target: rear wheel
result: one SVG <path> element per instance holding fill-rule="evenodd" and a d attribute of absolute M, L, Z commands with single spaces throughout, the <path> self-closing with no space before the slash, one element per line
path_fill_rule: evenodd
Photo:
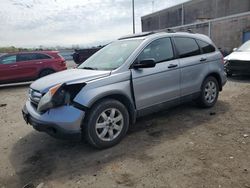
<path fill-rule="evenodd" d="M 45 69 L 44 71 L 43 69 L 39 75 L 39 78 L 46 76 L 55 72 L 54 70 L 50 69 Z"/>
<path fill-rule="evenodd" d="M 201 107 L 205 107 L 206 108 L 214 106 L 214 105 L 217 101 L 219 93 L 219 88 L 217 79 L 215 77 L 209 76 L 204 81 L 202 85 L 200 97 L 198 98 L 198 102 Z"/>
<path fill-rule="evenodd" d="M 97 148 L 102 149 L 110 147 L 115 145 L 120 142 L 127 132 L 129 125 L 129 116 L 128 112 L 126 108 L 123 104 L 116 100 L 110 99 L 106 99 L 93 106 L 88 114 L 87 121 L 84 128 L 84 133 L 85 131 L 87 141 L 93 146 Z"/>

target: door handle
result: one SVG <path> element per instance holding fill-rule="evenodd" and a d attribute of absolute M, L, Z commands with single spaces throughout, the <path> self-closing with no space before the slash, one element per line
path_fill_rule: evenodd
<path fill-rule="evenodd" d="M 42 64 L 42 62 L 36 62 L 36 64 Z"/>
<path fill-rule="evenodd" d="M 10 67 L 12 68 L 13 67 L 17 67 L 19 65 L 11 65 Z"/>
<path fill-rule="evenodd" d="M 170 68 L 174 68 L 178 66 L 177 64 L 171 64 L 167 67 Z"/>
<path fill-rule="evenodd" d="M 203 62 L 207 60 L 206 58 L 201 58 L 200 61 Z"/>

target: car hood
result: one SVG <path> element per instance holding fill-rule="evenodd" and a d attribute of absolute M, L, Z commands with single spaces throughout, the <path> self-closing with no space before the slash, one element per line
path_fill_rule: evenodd
<path fill-rule="evenodd" d="M 232 60 L 248 61 L 250 61 L 250 52 L 244 52 L 236 51 L 232 53 L 224 58 L 224 59 L 229 61 Z"/>
<path fill-rule="evenodd" d="M 30 87 L 35 90 L 39 91 L 39 92 L 43 93 L 47 92 L 50 88 L 58 84 L 65 83 L 69 84 L 72 83 L 81 83 L 96 79 L 110 75 L 111 71 L 106 71 L 79 69 L 69 69 L 71 70 L 67 70 L 49 75 L 39 79 L 32 83 Z"/>

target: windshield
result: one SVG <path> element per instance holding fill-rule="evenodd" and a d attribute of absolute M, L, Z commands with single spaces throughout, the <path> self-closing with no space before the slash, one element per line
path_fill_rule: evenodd
<path fill-rule="evenodd" d="M 110 44 L 99 51 L 88 59 L 82 64 L 77 68 L 83 69 L 98 70 L 113 70 L 121 66 L 127 59 L 132 53 L 140 44 L 143 40 L 125 40 L 121 41 L 117 41 Z"/>
<path fill-rule="evenodd" d="M 239 47 L 237 51 L 250 51 L 250 40 L 246 42 L 240 47 Z"/>

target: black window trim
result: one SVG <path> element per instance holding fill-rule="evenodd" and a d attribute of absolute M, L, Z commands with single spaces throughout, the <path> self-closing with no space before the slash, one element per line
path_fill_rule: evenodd
<path fill-rule="evenodd" d="M 53 59 L 53 57 L 45 53 L 37 52 L 34 53 L 36 54 L 40 54 L 44 55 L 48 57 L 48 59 Z M 44 60 L 42 59 L 35 59 L 38 60 Z"/>
<path fill-rule="evenodd" d="M 44 55 L 48 57 L 48 59 L 52 59 L 54 58 L 49 55 L 44 53 L 38 52 L 30 52 L 28 53 L 20 53 L 16 54 L 18 60 L 18 56 L 22 55 L 26 55 L 29 54 L 27 55 L 31 54 L 36 56 L 36 54 L 40 54 Z M 44 59 L 33 59 L 31 60 L 24 60 L 27 61 L 31 61 L 42 60 L 46 60 Z M 23 62 L 21 61 L 15 61 L 18 63 L 19 62 Z"/>
<path fill-rule="evenodd" d="M 18 54 L 17 55 L 17 61 L 18 63 L 23 61 L 24 60 L 20 61 L 19 60 L 20 56 L 19 58 L 20 55 L 33 54 L 31 53 L 20 53 Z M 32 60 L 25 60 L 28 61 L 34 61 Z"/>

